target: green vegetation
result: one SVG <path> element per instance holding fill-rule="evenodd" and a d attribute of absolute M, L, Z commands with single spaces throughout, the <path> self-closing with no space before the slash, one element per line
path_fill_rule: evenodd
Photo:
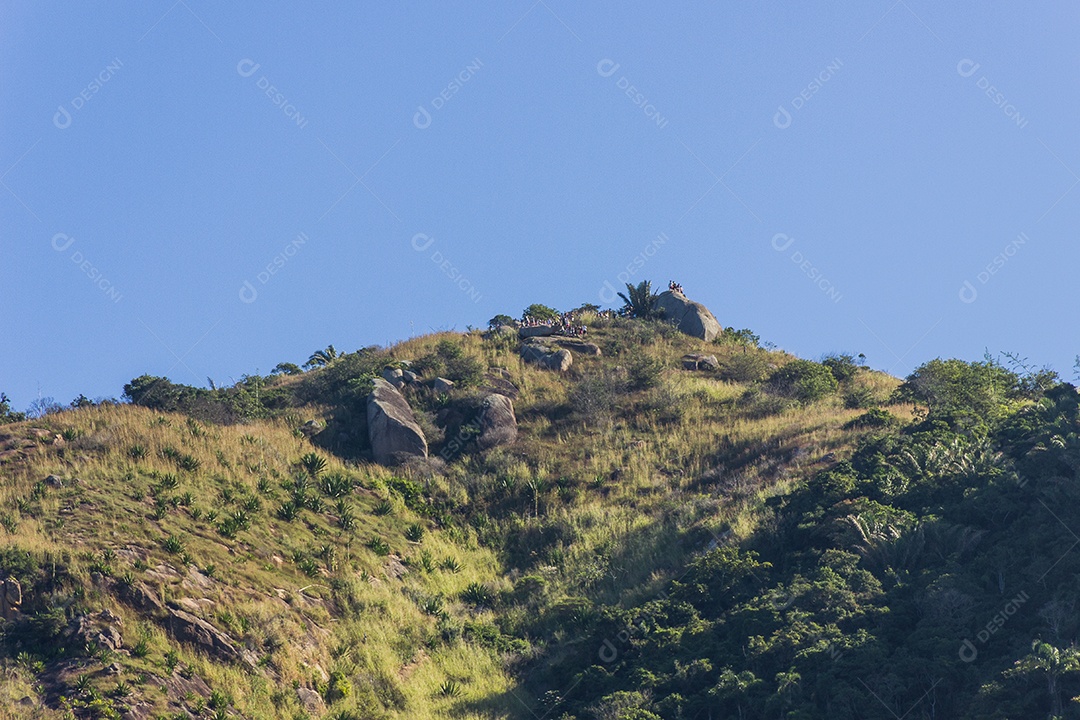
<path fill-rule="evenodd" d="M 711 344 L 688 337 L 643 312 L 651 286 L 627 287 L 627 318 L 582 314 L 601 356 L 579 355 L 562 375 L 524 364 L 506 333 L 438 333 L 386 347 L 339 354 L 331 345 L 306 373 L 284 363 L 268 376 L 247 376 L 231 387 L 195 388 L 144 375 L 123 388 L 131 404 L 87 403 L 27 420 L 0 401 L 0 578 L 15 578 L 22 592 L 21 611 L 0 626 L 0 720 L 115 717 L 144 702 L 151 717 L 294 718 L 552 718 L 560 720 L 721 718 L 1080 717 L 1077 599 L 1080 564 L 1080 394 L 1052 373 L 994 361 L 931 360 L 902 381 L 867 368 L 862 357 L 836 353 L 813 363 L 774 349 L 749 330 L 727 329 Z M 435 455 L 456 438 L 475 435 L 465 412 L 496 377 L 515 386 L 516 442 L 481 452 L 472 443 L 430 467 L 381 468 L 368 461 L 365 397 L 386 366 L 456 381 L 450 392 L 436 393 L 421 381 L 402 388 Z M 244 654 L 231 657 L 186 643 L 166 616 L 179 611 L 201 618 Z M 716 371 L 683 371 L 679 359 L 688 352 L 717 356 Z M 109 633 L 94 622 L 119 627 L 121 648 L 102 645 Z"/>
<path fill-rule="evenodd" d="M 654 306 L 657 295 L 652 290 L 650 281 L 644 280 L 635 286 L 626 282 L 626 293 L 619 292 L 618 297 L 624 301 L 623 311 L 628 317 L 640 319 L 649 319 L 655 317 Z"/>

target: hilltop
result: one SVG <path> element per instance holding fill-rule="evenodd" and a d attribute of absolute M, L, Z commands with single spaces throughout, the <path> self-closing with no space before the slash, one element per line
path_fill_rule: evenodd
<path fill-rule="evenodd" d="M 1056 651 L 1066 664 L 1076 629 L 1069 536 L 1046 512 L 1072 527 L 1078 395 L 1050 372 L 1005 368 L 995 362 L 930 361 L 904 381 L 866 367 L 850 355 L 804 360 L 763 344 L 750 330 L 723 329 L 706 308 L 671 296 L 662 301 L 631 287 L 624 316 L 587 306 L 565 315 L 534 304 L 519 321 L 498 315 L 484 331 L 431 334 L 386 347 L 339 353 L 331 346 L 312 355 L 306 372 L 290 362 L 226 388 L 196 388 L 145 375 L 124 387 L 129 402 L 92 404 L 0 425 L 0 609 L 4 618 L 0 718 L 498 718 L 888 717 L 919 705 L 953 717 L 1023 716 L 1033 708 L 1061 710 L 1067 693 L 1080 694 L 1080 660 L 1046 672 L 1038 659 Z M 1008 602 L 1019 603 L 985 640 L 979 633 Z"/>

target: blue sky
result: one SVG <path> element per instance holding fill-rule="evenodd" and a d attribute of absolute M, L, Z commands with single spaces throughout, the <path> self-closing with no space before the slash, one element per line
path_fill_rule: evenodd
<path fill-rule="evenodd" d="M 518 314 L 533 301 L 564 308 L 602 300 L 621 280 L 679 281 L 725 325 L 748 327 L 783 348 L 811 359 L 832 351 L 864 352 L 871 365 L 902 376 L 929 358 L 1013 351 L 1070 376 L 1080 342 L 1070 328 L 1080 195 L 1079 7 L 1065 2 L 994 3 L 838 2 L 812 7 L 786 3 L 572 3 L 561 0 L 457 3 L 212 3 L 202 0 L 68 3 L 12 0 L 0 6 L 0 255 L 5 281 L 0 286 L 0 386 L 20 409 L 39 397 L 118 396 L 127 380 L 147 372 L 190 384 L 220 383 L 306 356 L 331 342 L 344 351 L 440 329 L 481 326 L 496 313 Z"/>

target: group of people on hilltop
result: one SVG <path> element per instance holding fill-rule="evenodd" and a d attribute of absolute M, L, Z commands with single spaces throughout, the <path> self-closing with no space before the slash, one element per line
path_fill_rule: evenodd
<path fill-rule="evenodd" d="M 560 314 L 558 318 L 550 319 L 539 319 L 528 315 L 518 322 L 518 327 L 554 327 L 556 332 L 573 337 L 584 337 L 587 333 L 588 328 L 583 324 L 578 323 L 574 312 L 565 312 Z"/>
<path fill-rule="evenodd" d="M 685 294 L 683 290 L 683 286 L 672 279 L 669 283 L 669 290 L 674 293 Z"/>

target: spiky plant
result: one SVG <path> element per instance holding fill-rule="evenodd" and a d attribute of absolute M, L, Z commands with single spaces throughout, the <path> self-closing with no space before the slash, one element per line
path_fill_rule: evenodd
<path fill-rule="evenodd" d="M 649 319 L 655 317 L 654 304 L 658 294 L 652 293 L 651 281 L 643 280 L 636 286 L 626 283 L 627 293 L 617 293 L 624 302 L 623 311 L 630 317 L 642 319 Z"/>

